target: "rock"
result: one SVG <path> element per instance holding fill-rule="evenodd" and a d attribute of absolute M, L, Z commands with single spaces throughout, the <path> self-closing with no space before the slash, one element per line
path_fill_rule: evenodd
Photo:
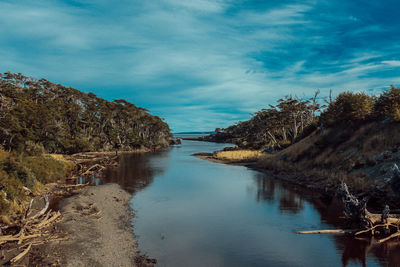
<path fill-rule="evenodd" d="M 287 158 L 287 154 L 283 153 L 283 154 L 279 156 L 278 161 L 286 160 Z"/>
<path fill-rule="evenodd" d="M 388 171 L 386 176 L 388 184 L 390 185 L 393 191 L 397 194 L 399 194 L 400 192 L 400 170 L 397 164 L 395 163 L 393 163 L 393 164 Z"/>
<path fill-rule="evenodd" d="M 271 146 L 268 147 L 263 150 L 263 154 L 264 153 L 272 154 L 276 152 L 276 150 Z"/>

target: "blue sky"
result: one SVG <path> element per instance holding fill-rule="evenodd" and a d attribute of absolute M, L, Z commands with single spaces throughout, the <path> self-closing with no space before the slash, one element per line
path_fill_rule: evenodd
<path fill-rule="evenodd" d="M 325 96 L 332 88 L 335 94 L 343 91 L 364 91 L 370 93 L 377 93 L 393 84 L 400 87 L 400 2 L 389 0 L 350 1 L 346 0 L 325 1 L 187 0 L 167 0 L 67 1 L 45 0 L 26 1 L 16 0 L 0 0 L 0 71 L 20 72 L 26 75 L 42 78 L 96 94 L 109 100 L 123 98 L 147 109 L 166 120 L 174 131 L 203 131 L 227 126 L 250 117 L 249 113 L 255 112 L 287 94 L 309 97 L 318 88 Z"/>

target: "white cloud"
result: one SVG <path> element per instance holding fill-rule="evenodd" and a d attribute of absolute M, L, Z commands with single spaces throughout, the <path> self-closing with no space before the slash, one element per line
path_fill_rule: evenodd
<path fill-rule="evenodd" d="M 400 67 L 400 60 L 385 60 L 387 61 L 382 61 L 383 64 L 386 64 L 390 66 L 396 67 Z"/>
<path fill-rule="evenodd" d="M 381 88 L 389 84 L 400 82 L 397 73 L 387 73 L 383 76 L 370 78 L 375 72 L 388 71 L 400 65 L 399 60 L 386 60 L 384 51 L 362 49 L 351 52 L 342 47 L 347 59 L 327 58 L 324 62 L 324 54 L 318 54 L 318 50 L 330 45 L 337 45 L 335 33 L 326 33 L 324 28 L 328 23 L 319 23 L 310 13 L 314 10 L 314 5 L 278 5 L 273 8 L 238 10 L 227 15 L 225 11 L 236 6 L 234 1 L 195 0 L 191 1 L 165 0 L 152 1 L 124 0 L 114 3 L 107 1 L 81 1 L 74 6 L 48 0 L 37 0 L 34 5 L 27 1 L 6 1 L 0 2 L 0 57 L 0 70 L 5 71 L 9 70 L 48 79 L 111 98 L 126 98 L 149 109 L 167 120 L 175 130 L 208 129 L 227 126 L 232 123 L 249 117 L 247 112 L 254 112 L 274 102 L 278 98 L 290 93 L 311 95 L 318 88 L 327 93 L 331 87 L 336 90 Z M 358 35 L 379 31 L 382 27 L 375 25 L 369 25 L 352 30 L 352 34 Z M 351 16 L 343 16 L 351 20 Z"/>

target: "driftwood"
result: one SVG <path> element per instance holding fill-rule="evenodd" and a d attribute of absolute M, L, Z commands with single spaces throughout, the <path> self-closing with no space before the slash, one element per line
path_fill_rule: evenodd
<path fill-rule="evenodd" d="M 28 253 L 31 248 L 32 244 L 29 244 L 27 248 L 22 252 L 12 259 L 11 260 L 11 261 L 9 262 L 14 263 L 20 260 Z"/>
<path fill-rule="evenodd" d="M 318 230 L 302 231 L 296 232 L 299 234 L 352 234 L 356 231 L 355 230 L 351 230 L 335 229 L 329 229 L 325 230 Z"/>
<path fill-rule="evenodd" d="M 85 171 L 80 175 L 84 176 L 87 175 L 91 175 L 91 174 L 99 172 L 107 168 L 105 167 L 104 166 L 99 164 L 96 164 L 92 166 Z"/>
<path fill-rule="evenodd" d="M 372 213 L 367 210 L 367 198 L 360 200 L 349 192 L 347 185 L 343 181 L 339 190 L 339 195 L 341 196 L 344 206 L 344 214 L 349 222 L 356 225 L 360 229 L 350 229 L 346 230 L 338 229 L 303 231 L 296 232 L 300 234 L 349 234 L 355 236 L 366 234 L 373 236 L 377 234 L 381 235 L 384 234 L 388 236 L 377 241 L 379 244 L 400 236 L 400 214 L 390 214 L 389 206 L 386 205 L 381 214 Z"/>
<path fill-rule="evenodd" d="M 32 246 L 43 244 L 46 241 L 56 241 L 63 240 L 52 230 L 51 226 L 61 218 L 61 213 L 49 210 L 49 200 L 47 195 L 43 196 L 44 202 L 44 207 L 36 214 L 32 216 L 29 216 L 29 211 L 32 206 L 32 200 L 26 211 L 25 215 L 20 222 L 19 230 L 16 234 L 12 234 L 0 236 L 0 251 L 3 245 L 9 247 L 16 247 L 20 251 L 18 255 L 9 260 L 9 263 L 13 264 L 24 258 L 29 252 Z"/>

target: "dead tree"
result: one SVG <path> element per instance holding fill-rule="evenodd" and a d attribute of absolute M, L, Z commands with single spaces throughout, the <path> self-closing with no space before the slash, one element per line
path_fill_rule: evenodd
<path fill-rule="evenodd" d="M 322 230 L 308 231 L 300 231 L 299 234 L 349 234 L 354 236 L 363 235 L 368 235 L 372 236 L 377 235 L 384 238 L 379 239 L 377 243 L 382 243 L 396 237 L 400 236 L 400 215 L 396 214 L 390 214 L 389 206 L 386 205 L 381 214 L 372 213 L 367 210 L 367 198 L 360 200 L 348 191 L 349 190 L 346 184 L 343 182 L 338 190 L 344 205 L 344 214 L 349 222 L 357 227 L 350 229 L 345 229 L 347 230 L 339 229 Z"/>

